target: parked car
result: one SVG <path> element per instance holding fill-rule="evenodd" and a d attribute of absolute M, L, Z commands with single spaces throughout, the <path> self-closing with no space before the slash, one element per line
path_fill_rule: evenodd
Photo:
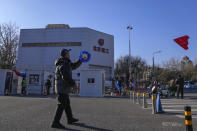
<path fill-rule="evenodd" d="M 160 92 L 162 97 L 163 96 L 168 97 L 168 90 L 165 85 L 164 85 L 160 87 Z"/>
<path fill-rule="evenodd" d="M 184 88 L 194 88 L 194 85 L 189 82 L 191 81 L 185 81 L 184 84 Z"/>

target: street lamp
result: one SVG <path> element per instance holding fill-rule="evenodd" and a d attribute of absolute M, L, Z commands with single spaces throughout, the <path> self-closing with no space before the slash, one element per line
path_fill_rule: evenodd
<path fill-rule="evenodd" d="M 155 78 L 155 73 L 154 60 L 154 55 L 157 54 L 161 53 L 160 49 L 159 51 L 153 52 L 153 59 L 152 57 L 153 65 L 153 78 L 152 78 L 154 82 Z"/>
<path fill-rule="evenodd" d="M 130 26 L 127 26 L 127 28 L 129 31 L 129 79 L 131 79 L 131 51 L 130 38 L 130 30 L 134 29 Z"/>

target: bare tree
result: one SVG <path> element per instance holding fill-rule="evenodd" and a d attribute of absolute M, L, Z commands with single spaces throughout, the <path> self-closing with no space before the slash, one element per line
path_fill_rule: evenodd
<path fill-rule="evenodd" d="M 140 57 L 131 57 L 131 77 L 133 81 L 135 79 L 137 81 L 138 81 L 143 78 L 143 74 L 145 70 L 147 65 L 145 60 L 144 60 Z M 120 77 L 124 78 L 124 80 L 126 83 L 129 79 L 129 56 L 123 56 L 125 57 L 121 57 L 116 61 L 115 66 L 115 71 L 114 69 L 115 75 L 116 77 Z"/>
<path fill-rule="evenodd" d="M 181 70 L 185 70 L 185 69 L 193 67 L 193 63 L 188 56 L 184 56 L 181 61 Z"/>
<path fill-rule="evenodd" d="M 0 24 L 0 68 L 5 69 L 11 69 L 15 66 L 16 62 L 17 47 L 18 43 L 18 27 L 14 24 L 10 22 L 11 23 Z"/>
<path fill-rule="evenodd" d="M 193 62 L 193 65 L 196 66 L 197 64 L 197 58 L 195 58 Z"/>
<path fill-rule="evenodd" d="M 178 58 L 174 57 L 172 57 L 169 61 L 163 62 L 163 67 L 167 69 L 174 70 L 175 71 L 176 70 L 180 70 L 180 60 Z"/>

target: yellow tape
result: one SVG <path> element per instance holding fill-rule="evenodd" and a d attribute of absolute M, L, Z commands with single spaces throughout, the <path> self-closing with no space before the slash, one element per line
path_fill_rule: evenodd
<path fill-rule="evenodd" d="M 192 125 L 192 120 L 185 120 L 185 125 Z"/>
<path fill-rule="evenodd" d="M 192 116 L 191 111 L 185 111 L 185 116 L 191 116 L 191 114 Z"/>

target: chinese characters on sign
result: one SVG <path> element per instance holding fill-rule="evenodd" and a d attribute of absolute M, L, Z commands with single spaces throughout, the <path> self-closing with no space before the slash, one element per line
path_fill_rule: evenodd
<path fill-rule="evenodd" d="M 93 47 L 94 51 L 96 51 L 105 53 L 109 53 L 109 49 L 102 48 L 100 47 L 95 46 Z"/>
<path fill-rule="evenodd" d="M 93 50 L 98 52 L 107 53 L 108 54 L 109 53 L 109 49 L 104 48 L 96 46 L 93 46 Z M 104 44 L 104 39 L 99 39 L 98 42 L 99 46 L 103 46 Z"/>

